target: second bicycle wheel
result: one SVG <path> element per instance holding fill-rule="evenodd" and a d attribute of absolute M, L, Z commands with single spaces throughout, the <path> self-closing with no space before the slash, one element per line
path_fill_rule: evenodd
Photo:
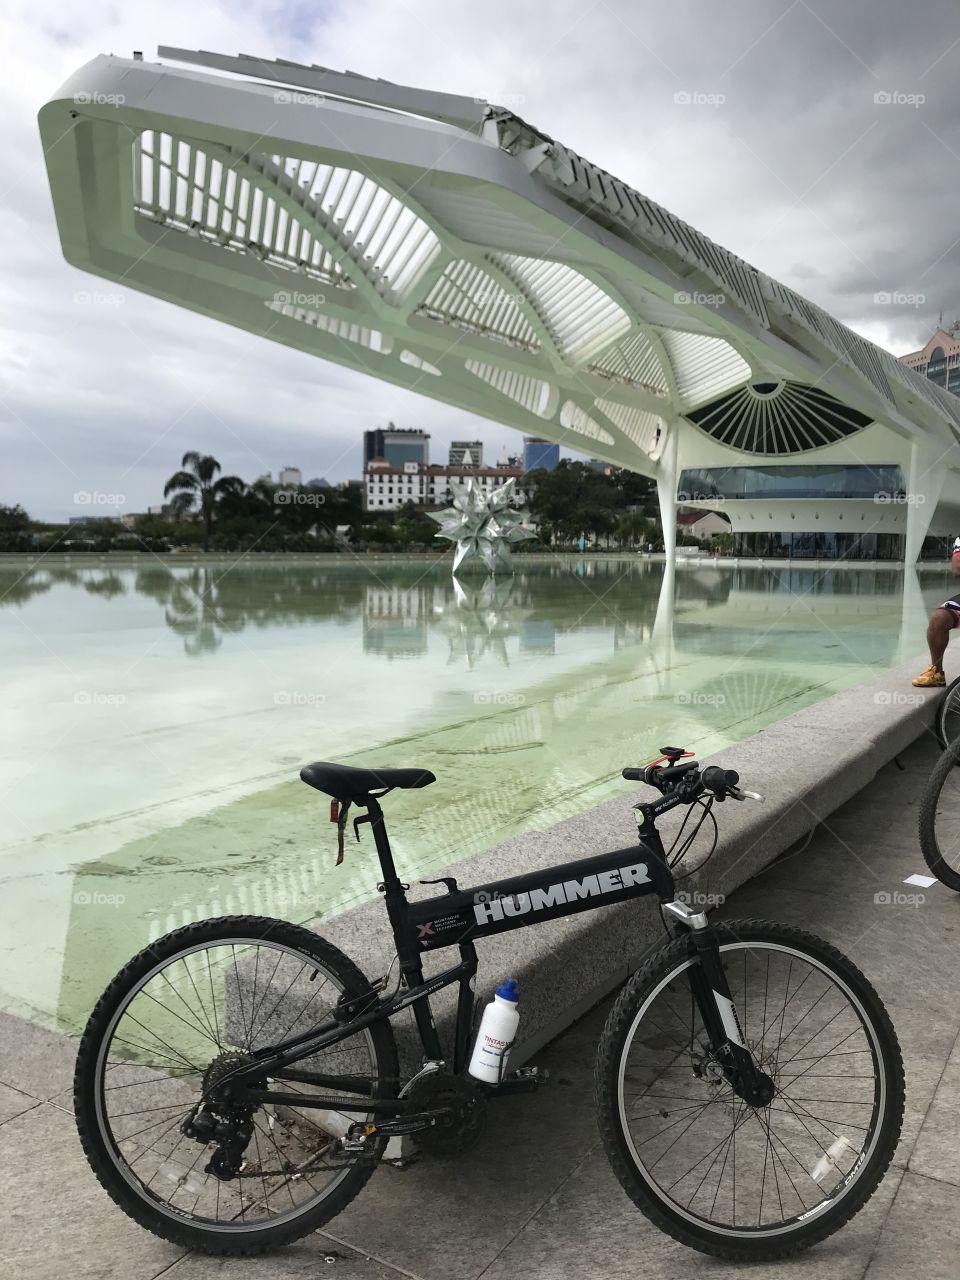
<path fill-rule="evenodd" d="M 960 677 L 956 677 L 945 689 L 937 707 L 935 721 L 935 729 L 941 745 L 945 748 L 960 734 Z"/>
<path fill-rule="evenodd" d="M 932 771 L 921 797 L 919 815 L 919 832 L 922 853 L 931 873 L 949 888 L 960 892 L 960 767 L 960 738 L 956 738 L 943 753 Z"/>
<path fill-rule="evenodd" d="M 831 1234 L 856 1213 L 875 1189 L 894 1155 L 904 1108 L 904 1076 L 899 1045 L 883 1004 L 863 975 L 835 949 L 801 930 L 763 921 L 736 921 L 716 926 L 722 961 L 747 1046 L 776 1089 L 766 1107 L 752 1107 L 736 1094 L 709 1044 L 687 974 L 697 958 L 689 935 L 660 949 L 625 987 L 610 1014 L 600 1044 L 596 1081 L 600 1126 L 608 1156 L 626 1193 L 655 1224 L 688 1246 L 731 1260 L 767 1260 L 790 1255 Z"/>

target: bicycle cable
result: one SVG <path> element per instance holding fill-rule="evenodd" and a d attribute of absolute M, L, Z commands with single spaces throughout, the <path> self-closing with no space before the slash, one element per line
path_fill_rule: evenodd
<path fill-rule="evenodd" d="M 676 836 L 667 853 L 667 862 L 671 869 L 678 865 L 692 845 L 708 815 L 713 823 L 713 841 L 709 850 L 700 863 L 685 874 L 675 878 L 677 883 L 681 882 L 705 865 L 716 849 L 718 840 L 718 827 L 716 818 L 712 811 L 714 802 L 714 796 L 707 798 L 702 797 L 691 804 Z M 678 852 L 674 853 L 694 810 L 694 806 L 701 808 L 703 813 L 696 825 L 684 841 Z"/>

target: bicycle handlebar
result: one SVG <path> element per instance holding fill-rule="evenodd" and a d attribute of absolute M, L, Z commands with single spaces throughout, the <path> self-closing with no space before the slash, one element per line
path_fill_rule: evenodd
<path fill-rule="evenodd" d="M 627 767 L 622 769 L 622 777 L 627 780 L 644 782 L 665 794 L 683 788 L 690 803 L 707 791 L 720 801 L 728 797 L 740 801 L 751 799 L 763 802 L 761 794 L 739 788 L 739 772 L 712 765 L 699 769 L 698 761 L 690 760 L 683 763 L 664 766 L 655 764 L 644 767 Z"/>

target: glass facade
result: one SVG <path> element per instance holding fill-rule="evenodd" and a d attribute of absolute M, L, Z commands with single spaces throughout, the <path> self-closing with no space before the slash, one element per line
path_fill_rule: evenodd
<path fill-rule="evenodd" d="M 554 470 L 559 465 L 559 445 L 555 443 L 533 438 L 524 438 L 523 467 L 524 472 L 539 469 L 550 471 Z"/>
<path fill-rule="evenodd" d="M 733 551 L 736 555 L 790 560 L 801 559 L 885 560 L 894 561 L 903 560 L 903 535 L 886 533 L 795 532 L 777 532 L 737 533 L 733 534 Z"/>
<path fill-rule="evenodd" d="M 678 501 L 704 501 L 712 498 L 735 499 L 861 499 L 905 494 L 902 471 L 898 465 L 850 465 L 808 464 L 788 466 L 738 466 L 684 470 L 681 474 L 678 489 Z"/>
<path fill-rule="evenodd" d="M 946 357 L 942 348 L 938 348 L 931 354 L 931 358 L 924 372 L 929 380 L 955 394 L 960 394 L 960 361 L 957 356 Z"/>

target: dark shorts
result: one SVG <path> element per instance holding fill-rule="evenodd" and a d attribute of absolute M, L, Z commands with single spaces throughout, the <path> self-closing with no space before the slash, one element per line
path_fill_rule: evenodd
<path fill-rule="evenodd" d="M 960 599 L 952 598 L 946 601 L 939 607 L 946 610 L 951 614 L 952 620 L 952 626 L 957 626 L 960 622 Z"/>

